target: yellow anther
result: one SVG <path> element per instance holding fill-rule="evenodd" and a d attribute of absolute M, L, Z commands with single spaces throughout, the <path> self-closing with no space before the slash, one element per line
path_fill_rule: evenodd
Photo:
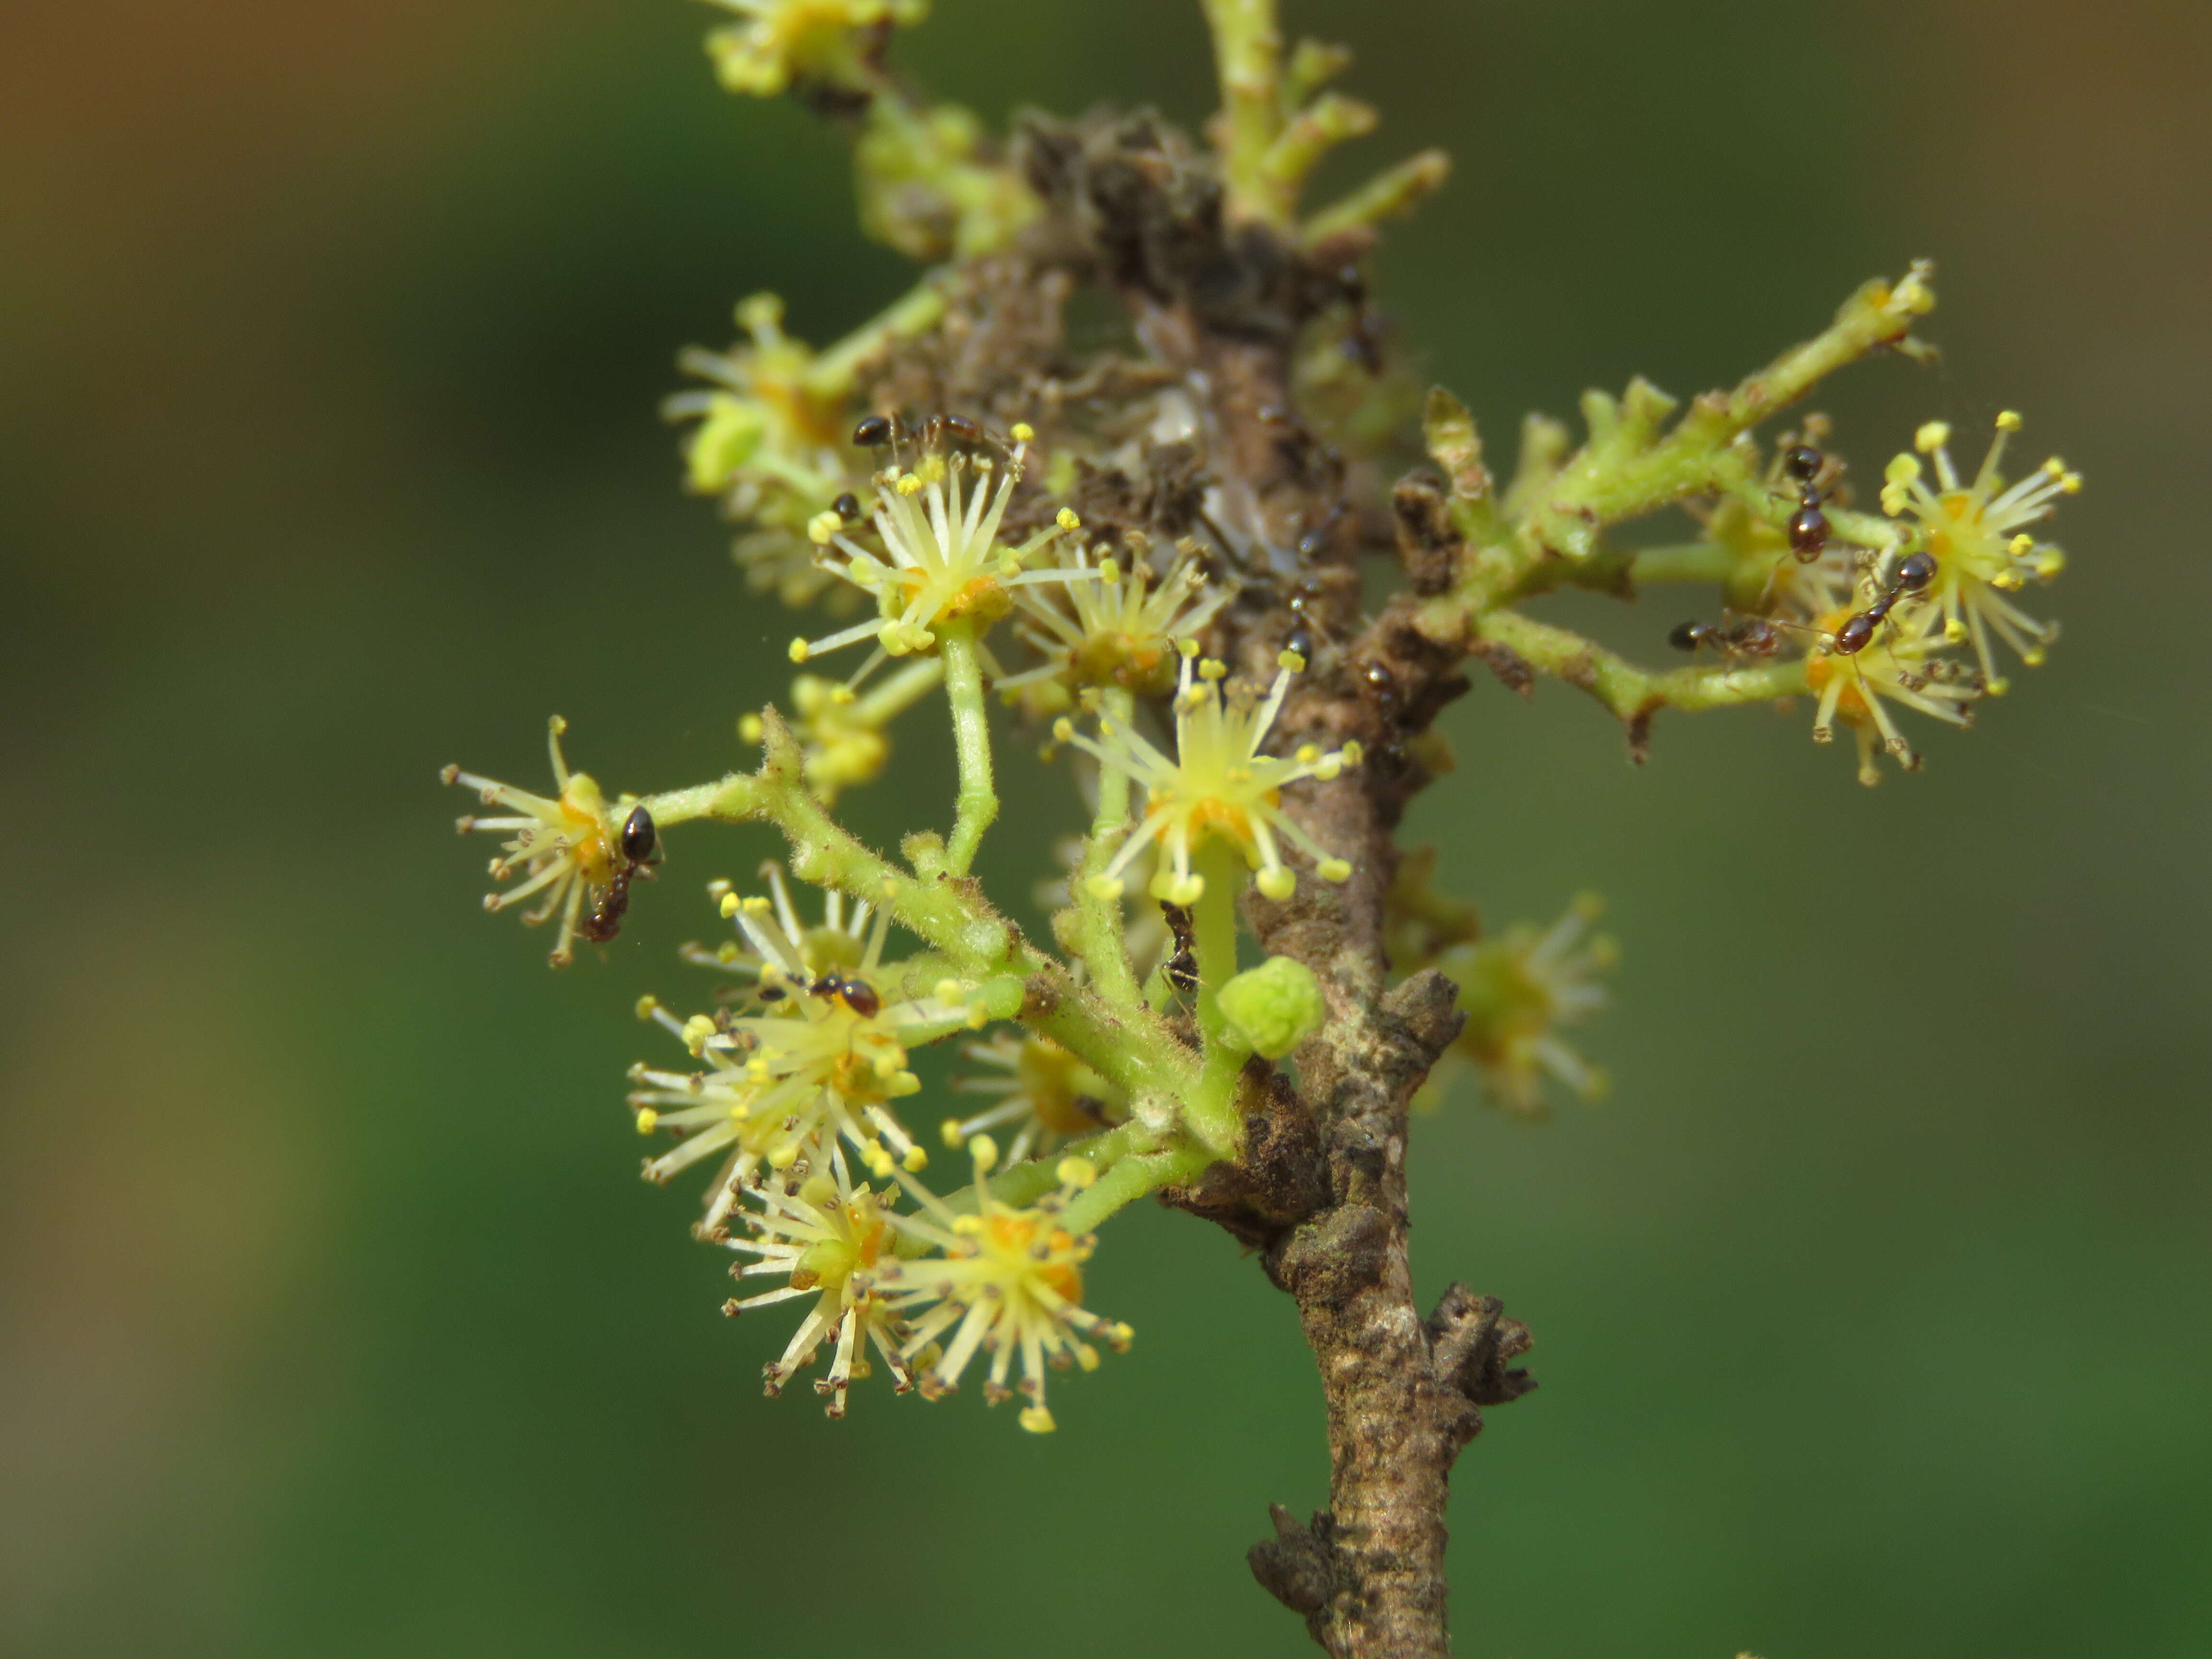
<path fill-rule="evenodd" d="M 922 480 L 915 473 L 909 472 L 900 476 L 894 487 L 900 495 L 909 496 L 920 493 L 924 487 Z"/>
<path fill-rule="evenodd" d="M 2022 558 L 2032 551 L 2034 546 L 2033 537 L 2026 533 L 2022 533 L 2014 536 L 2008 544 L 2007 550 L 2009 556 L 2014 558 Z"/>
<path fill-rule="evenodd" d="M 1301 763 L 1310 766 L 1321 760 L 1322 750 L 1316 744 L 1308 743 L 1299 746 L 1295 752 L 1296 757 Z"/>
<path fill-rule="evenodd" d="M 746 714 L 739 718 L 737 729 L 741 741 L 755 744 L 761 744 L 764 736 L 764 723 L 758 714 Z"/>
<path fill-rule="evenodd" d="M 842 684 L 834 687 L 830 694 L 831 704 L 837 707 L 849 707 L 857 701 L 857 695 L 850 686 Z"/>
<path fill-rule="evenodd" d="M 1098 568 L 1102 581 L 1110 585 L 1120 580 L 1121 574 L 1118 562 L 1109 556 L 1101 559 Z"/>
<path fill-rule="evenodd" d="M 902 1165 L 908 1173 L 918 1173 L 927 1166 L 928 1158 L 926 1151 L 919 1146 L 909 1146 L 900 1160 Z"/>
<path fill-rule="evenodd" d="M 1340 884 L 1347 880 L 1352 873 L 1352 866 L 1348 861 L 1340 858 L 1333 858 L 1322 860 L 1317 867 L 1318 872 L 1324 880 Z"/>
<path fill-rule="evenodd" d="M 1012 552 L 1002 554 L 998 562 L 998 569 L 1000 575 L 1010 578 L 1019 574 L 1021 567 L 1018 560 Z"/>
<path fill-rule="evenodd" d="M 1226 677 L 1228 671 L 1227 665 L 1219 659 L 1207 659 L 1200 662 L 1197 666 L 1197 674 L 1201 680 L 1219 681 Z"/>
<path fill-rule="evenodd" d="M 1100 1357 L 1096 1348 L 1088 1343 L 1078 1343 L 1073 1349 L 1079 1368 L 1086 1372 L 1097 1370 L 1100 1363 Z"/>
<path fill-rule="evenodd" d="M 1028 1431 L 1039 1434 L 1053 1432 L 1056 1425 L 1049 1411 L 1042 1405 L 1025 1407 L 1019 1413 L 1018 1419 L 1020 1427 Z"/>
<path fill-rule="evenodd" d="M 2022 424 L 2022 417 L 2017 411 L 2007 410 L 1999 413 L 1996 419 L 1996 428 L 1999 432 L 2008 433 L 2019 431 Z"/>
<path fill-rule="evenodd" d="M 733 918 L 739 914 L 743 907 L 743 901 L 733 892 L 725 892 L 721 897 L 719 906 L 720 914 L 726 919 Z"/>
<path fill-rule="evenodd" d="M 1085 888 L 1091 896 L 1102 902 L 1111 902 L 1121 898 L 1125 890 L 1125 884 L 1121 878 L 1096 873 L 1086 880 Z"/>
<path fill-rule="evenodd" d="M 556 714 L 549 719 L 549 729 L 554 737 L 564 736 L 568 729 L 568 724 L 564 717 Z"/>
<path fill-rule="evenodd" d="M 659 1112 L 649 1107 L 640 1107 L 635 1112 L 635 1129 L 640 1135 L 651 1134 L 657 1126 L 659 1119 Z"/>
<path fill-rule="evenodd" d="M 1931 421 L 1923 424 L 1917 429 L 1914 439 L 1914 447 L 1923 454 L 1931 453 L 1947 444 L 1950 434 L 1949 423 L 1941 421 Z"/>
<path fill-rule="evenodd" d="M 1054 720 L 1052 729 L 1053 737 L 1059 742 L 1065 743 L 1073 740 L 1075 730 L 1073 721 L 1063 715 Z"/>
<path fill-rule="evenodd" d="M 774 908 L 772 902 L 766 896 L 754 895 L 744 898 L 740 902 L 746 914 L 758 919 L 766 919 L 772 915 Z"/>
<path fill-rule="evenodd" d="M 1071 1155 L 1060 1160 L 1055 1169 L 1055 1174 L 1061 1185 L 1079 1190 L 1087 1188 L 1096 1182 L 1099 1174 L 1097 1167 L 1088 1159 L 1079 1156 Z"/>
<path fill-rule="evenodd" d="M 1036 435 L 1035 428 L 1026 422 L 1016 422 L 1010 429 L 1010 435 L 1016 443 L 1025 445 L 1035 441 Z"/>
<path fill-rule="evenodd" d="M 2079 471 L 2069 471 L 2063 474 L 2058 481 L 2063 492 L 2070 495 L 2078 494 L 2083 486 L 2083 477 Z"/>
<path fill-rule="evenodd" d="M 1255 879 L 1256 886 L 1262 895 L 1271 900 L 1281 902 L 1291 896 L 1296 889 L 1296 876 L 1291 870 L 1279 865 L 1259 871 Z"/>
<path fill-rule="evenodd" d="M 790 660 L 796 665 L 805 663 L 809 658 L 811 647 L 804 638 L 793 638 L 789 646 L 787 653 Z"/>
<path fill-rule="evenodd" d="M 633 1010 L 640 1020 L 650 1019 L 660 1006 L 656 997 L 649 994 L 639 997 Z"/>
<path fill-rule="evenodd" d="M 1291 649 L 1286 648 L 1279 653 L 1277 659 L 1279 666 L 1294 674 L 1302 673 L 1307 666 L 1306 659 L 1300 653 Z"/>
<path fill-rule="evenodd" d="M 684 1022 L 682 1030 L 682 1040 L 696 1054 L 708 1039 L 715 1034 L 716 1028 L 711 1018 L 702 1014 L 691 1016 Z"/>
<path fill-rule="evenodd" d="M 987 1133 L 979 1133 L 969 1139 L 968 1146 L 978 1174 L 987 1172 L 996 1164 L 999 1155 L 999 1147 L 994 1138 Z"/>
<path fill-rule="evenodd" d="M 1081 527 L 1081 519 L 1073 509 L 1064 507 L 1055 514 L 1055 522 L 1062 531 L 1073 532 Z"/>
<path fill-rule="evenodd" d="M 1181 655 L 1186 658 L 1194 658 L 1198 655 L 1200 648 L 1199 643 L 1195 639 L 1185 638 L 1176 641 L 1176 648 Z"/>
<path fill-rule="evenodd" d="M 988 1012 L 980 1002 L 970 1006 L 967 1012 L 966 1022 L 970 1029 L 981 1030 L 989 1022 Z"/>
<path fill-rule="evenodd" d="M 1901 484 L 1921 477 L 1923 469 L 1920 462 L 1911 454 L 1899 453 L 1893 458 L 1884 469 L 1884 479 L 1891 484 Z"/>
<path fill-rule="evenodd" d="M 1968 637 L 1968 630 L 1963 623 L 1954 617 L 1946 621 L 1943 630 L 1946 641 L 1953 644 L 1960 643 Z"/>
<path fill-rule="evenodd" d="M 963 1143 L 964 1136 L 960 1124 L 957 1120 L 947 1118 L 940 1122 L 940 1137 L 946 1147 L 951 1150 L 958 1150 Z"/>
<path fill-rule="evenodd" d="M 1364 745 L 1357 740 L 1346 742 L 1339 752 L 1346 765 L 1358 766 L 1364 761 Z"/>

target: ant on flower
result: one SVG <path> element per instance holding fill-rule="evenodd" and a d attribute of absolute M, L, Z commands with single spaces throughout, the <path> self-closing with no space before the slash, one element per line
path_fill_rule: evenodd
<path fill-rule="evenodd" d="M 579 936 L 595 943 L 608 943 L 617 936 L 629 905 L 630 883 L 637 875 L 653 876 L 650 864 L 658 845 L 658 830 L 648 810 L 641 805 L 632 809 L 617 836 L 617 847 L 622 860 L 576 929 Z"/>

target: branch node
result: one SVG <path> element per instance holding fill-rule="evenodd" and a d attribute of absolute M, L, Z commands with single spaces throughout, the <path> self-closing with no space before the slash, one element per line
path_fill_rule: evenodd
<path fill-rule="evenodd" d="M 1285 1605 L 1310 1621 L 1331 1602 L 1338 1589 L 1337 1553 L 1334 1542 L 1334 1518 L 1327 1509 L 1315 1512 L 1310 1525 L 1299 1522 L 1285 1505 L 1271 1503 L 1268 1509 L 1275 1535 L 1252 1546 L 1246 1559 L 1258 1583 Z"/>

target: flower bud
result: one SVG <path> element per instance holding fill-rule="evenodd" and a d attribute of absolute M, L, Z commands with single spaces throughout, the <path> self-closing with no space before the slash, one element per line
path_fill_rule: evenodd
<path fill-rule="evenodd" d="M 1230 1040 L 1272 1060 L 1285 1054 L 1323 1024 L 1326 1016 L 1325 1000 L 1316 976 L 1306 965 L 1285 957 L 1273 957 L 1261 966 L 1236 975 L 1220 988 L 1217 1003 L 1228 1024 Z"/>

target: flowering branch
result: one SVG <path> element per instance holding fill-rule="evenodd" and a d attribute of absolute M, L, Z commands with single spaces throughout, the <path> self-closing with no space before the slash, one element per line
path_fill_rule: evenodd
<path fill-rule="evenodd" d="M 971 1382 L 1032 1432 L 1054 1430 L 1048 1374 L 1096 1368 L 1133 1333 L 1085 1305 L 1097 1230 L 1146 1194 L 1227 1229 L 1291 1298 L 1322 1378 L 1332 1470 L 1328 1506 L 1303 1523 L 1277 1506 L 1251 1571 L 1340 1659 L 1445 1655 L 1444 1518 L 1449 1476 L 1485 1411 L 1526 1394 L 1528 1332 L 1462 1285 L 1425 1314 L 1413 1300 L 1406 1173 L 1413 1104 L 1463 1069 L 1501 1109 L 1535 1115 L 1554 1091 L 1590 1099 L 1607 1081 L 1565 1034 L 1601 1006 L 1617 950 L 1584 894 L 1553 923 L 1488 929 L 1474 905 L 1433 885 L 1446 855 L 1398 845 L 1404 808 L 1451 757 L 1434 722 L 1479 662 L 1517 691 L 1545 675 L 1586 690 L 1623 721 L 1640 760 L 1654 714 L 1808 697 L 1815 742 L 1850 731 L 1862 781 L 1921 765 L 1897 711 L 1960 728 L 2057 636 L 2016 598 L 2064 566 L 2037 527 L 2081 481 L 2056 457 L 2008 481 L 2009 410 L 1971 476 L 1935 422 L 1883 467 L 1877 502 L 1858 501 L 1818 413 L 1765 443 L 1756 431 L 1837 369 L 1876 351 L 1927 357 L 1911 329 L 1935 305 L 1929 266 L 1861 288 L 1826 329 L 1732 387 L 1679 403 L 1645 380 L 1583 398 L 1583 439 L 1534 416 L 1502 489 L 1468 409 L 1439 388 L 1424 411 L 1429 467 L 1364 500 L 1400 407 L 1358 268 L 1382 222 L 1433 192 L 1448 166 L 1424 153 L 1302 220 L 1304 186 L 1325 150 L 1375 125 L 1367 106 L 1328 89 L 1350 54 L 1309 41 L 1285 53 L 1273 0 L 1204 0 L 1223 91 L 1211 155 L 1152 117 L 1030 118 L 1002 145 L 963 110 L 922 102 L 883 62 L 895 29 L 921 21 L 924 0 L 716 0 L 733 17 L 708 42 L 725 83 L 754 95 L 790 90 L 854 134 L 864 228 L 933 268 L 902 300 L 822 353 L 786 335 L 775 295 L 742 301 L 738 347 L 687 355 L 685 477 L 741 526 L 736 550 L 754 589 L 830 619 L 793 640 L 791 707 L 744 717 L 759 769 L 647 796 L 611 793 L 568 763 L 553 721 L 550 796 L 447 768 L 488 808 L 459 827 L 502 836 L 486 906 L 558 926 L 553 961 L 613 938 L 668 844 L 716 824 L 767 823 L 788 844 L 758 890 L 707 884 L 728 935 L 681 955 L 715 981 L 688 1016 L 647 997 L 637 1012 L 683 1054 L 639 1062 L 625 1103 L 656 1182 L 696 1167 L 709 1176 L 695 1233 L 738 1258 L 732 1315 L 793 1304 L 799 1324 L 763 1376 L 771 1395 L 807 1368 L 832 1416 L 878 1362 L 896 1390 L 936 1400 Z M 1012 923 L 987 891 L 1001 771 L 986 700 L 994 694 L 1090 791 L 1048 950 Z M 841 828 L 833 808 L 888 769 L 898 717 L 942 693 L 959 773 L 949 833 L 915 824 L 894 860 Z M 1676 627 L 1683 666 L 1644 668 L 1520 605 L 1561 590 L 1619 598 L 1656 583 L 1711 587 L 1718 612 Z M 951 1086 L 983 1102 L 938 1118 L 963 1178 L 935 1184 L 913 1050 L 948 1042 L 978 1069 Z M 1127 309 L 1134 347 L 1072 348 L 1062 309 L 1086 285 Z M 1394 525 L 1404 586 L 1370 615 L 1363 562 Z M 1637 550 L 1608 538 L 1614 526 L 1672 508 L 1688 521 L 1676 538 Z M 846 650 L 858 665 L 841 681 L 811 667 Z"/>

